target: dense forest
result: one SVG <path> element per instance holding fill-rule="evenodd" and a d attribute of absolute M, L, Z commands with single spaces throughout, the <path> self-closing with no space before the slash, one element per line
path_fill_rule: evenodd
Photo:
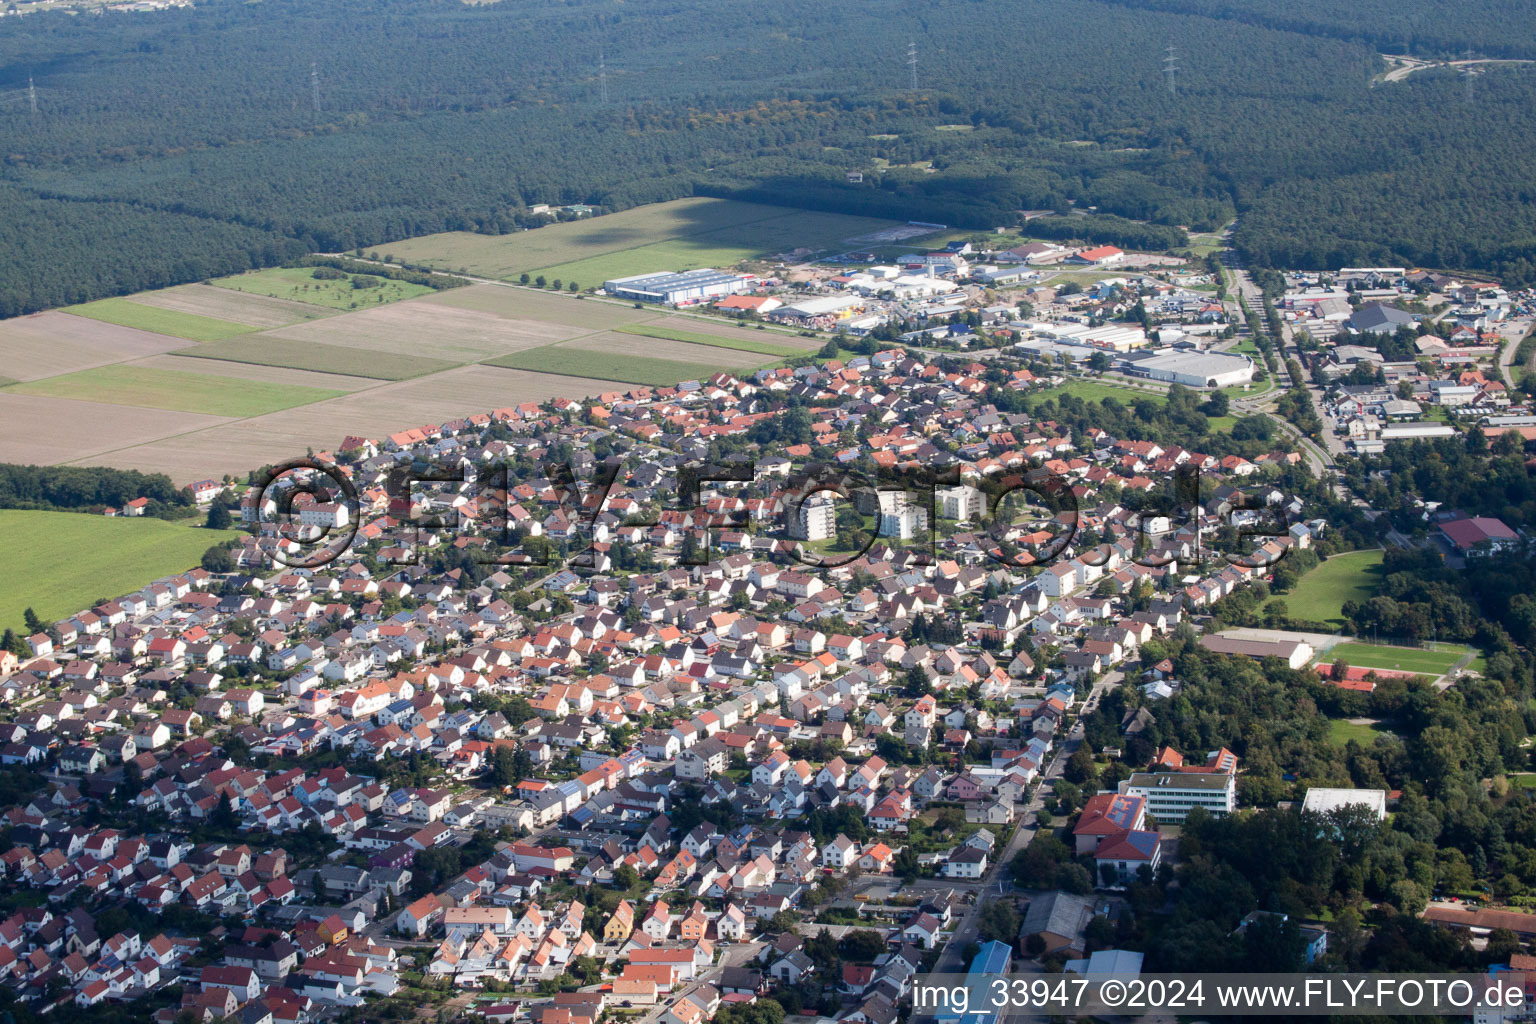
<path fill-rule="evenodd" d="M 1160 246 L 1239 216 L 1235 242 L 1253 265 L 1321 266 L 1382 262 L 1488 269 L 1524 283 L 1536 276 L 1536 203 L 1529 202 L 1536 164 L 1536 68 L 1509 63 L 1479 75 L 1471 101 L 1455 71 L 1426 71 L 1386 84 L 1379 50 L 1447 54 L 1468 46 L 1498 57 L 1536 57 L 1536 36 L 1519 3 L 1479 0 L 1483 14 L 1439 31 L 1440 9 L 1424 0 L 1379 6 L 1378 17 L 1321 4 L 1162 0 L 1119 4 L 1077 0 L 835 4 L 660 0 L 465 5 L 457 0 L 213 0 L 190 8 L 131 15 L 39 13 L 0 22 L 0 220 L 9 243 L 0 257 L 0 313 L 7 314 L 439 230 L 511 231 L 531 204 L 583 202 L 610 209 L 690 195 L 722 195 L 979 227 L 1018 221 L 1026 210 L 1056 212 L 1041 232 Z M 1163 74 L 1163 47 L 1173 46 L 1179 67 L 1172 93 Z M 910 88 L 907 42 L 918 47 L 918 88 Z"/>
<path fill-rule="evenodd" d="M 0 463 L 0 508 L 42 510 L 97 511 L 104 507 L 119 507 L 141 496 L 150 500 L 149 514 L 185 514 L 194 503 L 190 491 L 173 483 L 167 475 L 101 467 L 53 467 Z"/>

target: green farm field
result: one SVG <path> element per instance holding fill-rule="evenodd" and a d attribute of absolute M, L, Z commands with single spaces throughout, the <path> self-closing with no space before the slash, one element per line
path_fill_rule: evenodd
<path fill-rule="evenodd" d="M 651 386 L 672 386 L 682 381 L 705 378 L 725 368 L 716 364 L 688 362 L 607 352 L 601 352 L 554 345 L 522 351 L 483 361 L 486 365 Z"/>
<path fill-rule="evenodd" d="M 235 417 L 254 416 L 341 396 L 345 391 L 297 386 L 191 372 L 114 364 L 10 386 L 7 390 L 22 394 Z"/>
<path fill-rule="evenodd" d="M 1291 616 L 1305 621 L 1343 623 L 1342 605 L 1348 601 L 1365 602 L 1375 595 L 1381 583 L 1383 552 L 1376 550 L 1349 552 L 1332 556 L 1305 574 L 1291 591 L 1282 595 Z"/>
<path fill-rule="evenodd" d="M 29 606 L 47 622 L 69 616 L 104 598 L 114 598 L 164 576 L 195 567 L 206 548 L 239 535 L 236 531 L 210 531 L 195 525 L 143 518 L 108 518 L 72 512 L 0 510 L 0 532 L 7 540 L 0 548 L 0 626 L 21 629 L 24 609 Z"/>
<path fill-rule="evenodd" d="M 377 247 L 379 253 L 396 261 L 462 271 L 490 278 L 511 279 L 526 271 L 591 288 L 614 276 L 728 264 L 801 246 L 813 250 L 839 247 L 843 241 L 893 226 L 894 222 L 872 218 L 814 212 L 724 199 L 690 198 L 499 236 L 456 232 L 413 238 Z"/>
<path fill-rule="evenodd" d="M 322 280 L 314 278 L 314 268 L 274 268 L 217 279 L 212 284 L 227 289 L 311 304 L 342 311 L 372 307 L 431 293 L 433 289 L 423 285 L 374 277 L 381 284 L 368 288 L 354 288 L 351 276 L 338 280 Z"/>
<path fill-rule="evenodd" d="M 64 308 L 63 312 L 119 325 L 200 342 L 216 341 L 255 331 L 260 328 L 254 326 L 136 302 L 126 298 L 110 298 Z"/>
<path fill-rule="evenodd" d="M 630 326 L 622 326 L 615 329 L 623 333 L 754 353 L 781 358 L 789 358 L 808 354 L 811 350 L 759 341 L 749 337 L 735 338 L 712 334 L 641 324 Z"/>
<path fill-rule="evenodd" d="M 326 373 L 365 377 L 382 380 L 403 380 L 445 370 L 457 364 L 444 360 L 398 354 L 263 335 L 259 338 L 233 339 L 175 353 L 180 356 L 300 369 Z"/>

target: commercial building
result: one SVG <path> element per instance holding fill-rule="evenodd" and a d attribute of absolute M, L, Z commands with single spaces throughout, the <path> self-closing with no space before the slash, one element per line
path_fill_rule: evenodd
<path fill-rule="evenodd" d="M 1440 531 L 1447 541 L 1463 554 L 1478 552 L 1497 552 L 1513 546 L 1519 542 L 1519 535 L 1500 519 L 1489 517 L 1469 517 L 1447 521 L 1441 524 Z"/>
<path fill-rule="evenodd" d="M 1063 966 L 1064 973 L 1073 973 L 1092 978 L 1113 978 L 1122 979 L 1138 977 L 1142 970 L 1144 954 L 1136 951 L 1107 949 L 1096 951 L 1086 958 L 1068 960 Z"/>
<path fill-rule="evenodd" d="M 1413 422 L 1388 425 L 1381 428 L 1378 435 L 1380 441 L 1419 440 L 1452 437 L 1457 436 L 1457 431 L 1447 424 L 1431 422 Z"/>
<path fill-rule="evenodd" d="M 1069 258 L 1068 262 L 1093 266 L 1106 266 L 1118 263 L 1124 259 L 1126 254 L 1117 247 L 1110 245 L 1105 245 L 1080 251 L 1074 256 Z"/>
<path fill-rule="evenodd" d="M 1147 773 L 1135 773 L 1119 785 L 1118 792 L 1123 795 L 1142 797 L 1147 801 L 1147 814 L 1160 823 L 1181 823 L 1192 808 L 1201 807 L 1218 817 L 1235 810 L 1235 776 L 1227 773 Z"/>
<path fill-rule="evenodd" d="M 1039 277 L 1039 273 L 1019 264 L 996 267 L 986 266 L 973 268 L 973 277 L 984 284 L 995 286 L 1015 284 L 1027 280 L 1033 280 Z"/>
<path fill-rule="evenodd" d="M 752 279 L 744 275 L 710 269 L 699 269 L 679 273 L 658 272 L 605 281 L 603 288 L 608 295 L 640 301 L 676 305 L 688 305 L 748 291 Z"/>
<path fill-rule="evenodd" d="M 1070 321 L 1037 321 L 1024 324 L 1024 329 L 1032 340 L 1056 341 L 1063 344 L 1121 353 L 1145 347 L 1149 342 L 1146 334 L 1142 327 L 1123 324 L 1104 324 L 1096 326 Z"/>
<path fill-rule="evenodd" d="M 1378 303 L 1363 306 L 1352 315 L 1346 323 L 1349 328 L 1359 333 L 1376 334 L 1395 334 L 1400 327 L 1416 328 L 1417 322 L 1413 315 L 1393 307 Z"/>
<path fill-rule="evenodd" d="M 1219 388 L 1249 383 L 1253 380 L 1254 366 L 1249 357 L 1220 353 L 1165 351 L 1131 355 L 1122 360 L 1121 368 L 1128 374 L 1145 378 L 1199 388 Z"/>
<path fill-rule="evenodd" d="M 838 295 L 807 298 L 779 308 L 772 313 L 771 318 L 777 320 L 808 320 L 823 316 L 836 317 L 850 315 L 853 310 L 861 305 L 861 300 L 857 296 L 845 295 Z"/>

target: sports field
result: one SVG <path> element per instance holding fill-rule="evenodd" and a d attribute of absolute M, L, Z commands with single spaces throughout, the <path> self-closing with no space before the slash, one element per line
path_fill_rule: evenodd
<path fill-rule="evenodd" d="M 337 397 L 347 392 L 205 374 L 116 364 L 15 385 L 8 390 L 30 395 L 234 417 L 253 416 Z"/>
<path fill-rule="evenodd" d="M 1367 668 L 1393 669 L 1433 676 L 1443 675 L 1470 650 L 1452 645 L 1443 645 L 1441 649 L 1406 648 L 1357 642 L 1344 642 L 1333 647 L 1326 653 L 1325 660 L 1330 663 L 1341 659 L 1351 666 Z"/>
<path fill-rule="evenodd" d="M 1304 621 L 1342 623 L 1342 605 L 1348 601 L 1365 602 L 1375 595 L 1382 579 L 1382 551 L 1374 550 L 1349 552 L 1332 556 L 1305 574 L 1291 591 L 1282 595 L 1291 616 Z"/>
<path fill-rule="evenodd" d="M 782 358 L 788 358 L 806 354 L 807 349 L 760 341 L 750 337 L 737 338 L 721 335 L 641 324 L 615 328 L 623 333 L 754 353 Z"/>
<path fill-rule="evenodd" d="M 371 307 L 431 293 L 433 289 L 426 286 L 369 275 L 350 275 L 338 280 L 321 280 L 314 277 L 315 268 L 300 267 L 269 269 L 217 279 L 211 283 L 221 288 L 321 306 L 337 310 L 351 310 Z M 353 279 L 360 276 L 379 283 L 375 287 L 354 288 Z"/>
<path fill-rule="evenodd" d="M 486 365 L 588 378 L 595 380 L 620 382 L 653 386 L 671 386 L 683 381 L 707 378 L 723 369 L 719 365 L 639 356 L 612 352 L 591 351 L 563 346 L 547 346 L 485 360 Z"/>
<path fill-rule="evenodd" d="M 137 302 L 127 298 L 111 298 L 65 308 L 63 312 L 119 325 L 196 341 L 214 341 L 258 330 L 255 326 Z"/>
<path fill-rule="evenodd" d="M 173 353 L 179 356 L 309 370 L 322 373 L 364 377 L 382 380 L 403 380 L 439 371 L 457 365 L 450 361 L 379 352 L 356 348 L 263 335 L 257 338 L 231 339 Z"/>
<path fill-rule="evenodd" d="M 707 266 L 729 267 L 742 260 L 776 254 L 795 248 L 817 251 L 842 249 L 845 241 L 895 226 L 896 222 L 718 199 L 690 198 L 499 236 L 454 232 L 404 240 L 377 247 L 380 254 L 393 260 L 501 279 L 514 279 L 524 271 L 590 288 L 600 286 L 605 279 L 655 271 L 675 271 Z"/>
<path fill-rule="evenodd" d="M 7 539 L 0 549 L 0 625 L 21 631 L 24 609 L 29 606 L 47 622 L 74 614 L 99 600 L 117 597 L 164 576 L 195 567 L 204 549 L 238 535 L 235 531 L 210 531 L 193 525 L 142 518 L 110 518 L 70 512 L 0 510 L 0 534 Z"/>

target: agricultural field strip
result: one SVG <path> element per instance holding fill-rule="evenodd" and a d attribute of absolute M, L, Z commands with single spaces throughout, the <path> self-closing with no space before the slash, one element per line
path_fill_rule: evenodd
<path fill-rule="evenodd" d="M 255 346 L 260 337 L 244 337 L 171 353 L 185 358 L 220 359 L 263 365 L 279 366 L 319 373 L 366 377 L 383 382 L 418 378 L 469 365 L 506 365 L 497 361 L 518 352 L 561 346 L 579 347 L 576 343 L 612 332 L 616 332 L 717 350 L 743 352 L 782 359 L 802 355 L 815 350 L 702 333 L 647 326 L 674 315 L 669 311 L 638 323 L 589 330 L 558 341 L 456 361 L 423 356 L 398 358 L 407 362 L 437 364 L 428 369 L 399 376 L 375 376 L 365 367 L 321 367 L 298 358 L 287 361 L 267 361 L 257 358 L 241 358 L 242 354 L 229 352 L 231 347 Z M 368 351 L 339 344 L 305 342 L 305 349 Z M 720 365 L 712 371 L 757 369 L 762 363 L 749 366 Z M 296 340 L 270 334 L 265 343 Z M 372 353 L 373 358 L 392 357 L 393 353 Z M 565 327 L 552 319 L 539 322 Z M 685 360 L 683 365 L 700 365 Z M 704 352 L 699 352 L 701 360 L 706 357 Z"/>
<path fill-rule="evenodd" d="M 616 332 L 709 347 L 720 348 L 785 358 L 807 354 L 807 350 L 755 341 L 749 338 L 734 339 L 721 336 L 654 326 L 647 323 L 617 327 Z"/>
<path fill-rule="evenodd" d="M 377 382 L 355 389 L 360 392 L 389 383 L 432 375 L 463 366 L 489 362 L 499 356 L 492 356 L 458 362 L 443 360 L 429 360 L 434 365 L 420 368 L 419 372 L 374 377 L 363 367 L 348 367 L 337 365 L 318 366 L 300 359 L 263 360 L 259 358 L 241 358 L 242 353 L 228 351 L 232 347 L 242 348 L 254 347 L 259 336 L 265 332 L 254 330 L 222 340 L 197 344 L 181 350 L 164 353 L 185 359 L 193 358 L 255 366 L 268 366 L 328 376 L 347 376 L 363 378 Z M 640 337 L 652 337 L 684 344 L 786 358 L 800 354 L 804 351 L 749 339 L 735 339 L 696 332 L 676 330 L 664 327 L 647 327 L 648 323 L 667 319 L 672 313 L 654 316 L 640 324 L 618 325 L 613 329 Z M 691 372 L 678 379 L 686 379 L 699 371 L 706 363 L 675 360 L 664 360 L 676 364 L 679 369 L 688 368 Z M 604 334 L 606 330 L 596 329 L 565 339 L 558 344 L 574 342 Z M 101 365 L 108 366 L 139 363 L 144 357 L 139 353 L 132 353 L 119 360 Z M 30 385 L 79 372 L 74 369 L 26 383 Z M 147 408 L 164 408 L 163 405 L 142 405 L 138 403 L 109 402 L 106 404 L 124 404 Z M 400 357 L 416 364 L 430 362 L 426 357 Z M 745 370 L 749 367 L 718 366 L 711 370 Z M 45 385 L 40 388 L 27 388 L 45 397 L 49 388 Z M 323 402 L 339 396 L 333 393 L 317 400 Z M 376 364 L 380 354 L 374 353 L 370 357 Z M 312 344 L 305 347 L 312 349 L 320 347 Z M 333 346 L 338 352 L 345 346 Z M 247 418 L 237 415 L 234 419 Z M 166 368 L 162 362 L 159 368 Z"/>
<path fill-rule="evenodd" d="M 198 342 L 218 340 L 261 330 L 252 325 L 184 312 L 164 307 L 134 301 L 129 297 L 117 297 L 63 308 L 60 312 Z"/>
<path fill-rule="evenodd" d="M 154 355 L 196 344 L 190 341 L 54 311 L 0 322 L 0 355 L 6 376 L 18 380 L 38 379 L 92 367 Z"/>
<path fill-rule="evenodd" d="M 726 368 L 716 364 L 683 362 L 675 360 L 569 348 L 563 343 L 514 353 L 484 361 L 488 365 L 537 372 L 651 386 L 669 386 L 685 380 L 703 379 Z"/>
<path fill-rule="evenodd" d="M 779 216 L 768 217 L 698 234 L 669 237 L 541 268 L 535 272 L 542 276 L 587 283 L 662 269 L 678 270 L 702 266 L 725 267 L 792 248 L 805 248 L 812 253 L 836 250 L 879 225 L 890 226 L 890 221 L 793 210 Z M 729 233 L 756 226 L 763 232 L 752 237 L 727 237 Z M 833 231 L 817 230 L 817 222 L 829 222 L 836 218 L 839 226 Z M 783 233 L 777 238 L 767 233 L 776 227 Z"/>
<path fill-rule="evenodd" d="M 746 237 L 739 240 L 721 236 L 783 222 L 787 227 L 804 220 L 808 225 L 799 231 L 808 246 L 824 248 L 835 243 L 847 242 L 896 224 L 886 219 L 834 214 L 728 200 L 680 200 L 650 208 L 655 216 L 626 216 L 629 210 L 592 221 L 578 221 L 515 234 L 520 242 L 526 239 L 525 258 L 517 258 L 516 246 L 499 241 L 513 236 L 466 237 L 462 232 L 423 236 L 378 247 L 381 254 L 440 268 L 464 271 L 500 279 L 522 272 L 569 277 L 585 272 L 595 260 L 623 264 L 623 255 L 650 248 L 715 249 L 731 262 L 773 252 L 795 240 L 796 232 L 785 238 Z M 582 235 L 604 229 L 632 231 L 634 245 L 588 245 Z M 671 215 L 676 210 L 703 210 L 724 215 L 718 222 L 689 226 Z M 832 230 L 815 230 L 816 221 L 837 225 Z M 666 267 L 622 268 L 637 273 Z"/>
<path fill-rule="evenodd" d="M 168 343 L 181 345 L 180 349 L 160 352 L 132 351 L 113 361 L 96 365 L 138 364 L 167 369 L 169 364 L 180 361 L 163 358 L 170 355 L 210 357 L 215 363 L 225 363 L 225 376 L 242 376 L 237 366 L 267 367 L 292 370 L 296 374 L 316 374 L 316 384 L 331 383 L 330 377 L 353 378 L 344 382 L 336 379 L 335 384 L 342 384 L 353 394 L 366 394 L 378 389 L 414 381 L 425 381 L 454 370 L 477 365 L 490 365 L 495 356 L 484 357 L 458 362 L 442 361 L 442 365 L 435 365 L 421 373 L 396 379 L 367 377 L 365 382 L 358 380 L 361 374 L 346 372 L 346 368 L 314 369 L 302 366 L 285 366 L 280 363 L 262 362 L 254 360 L 230 360 L 219 352 L 224 345 L 249 344 L 264 336 L 270 336 L 270 332 L 258 330 L 244 332 L 223 341 L 199 343 L 173 336 L 137 331 L 148 337 L 163 338 Z M 571 317 L 579 323 L 573 323 L 562 316 L 566 309 L 547 305 L 556 302 L 571 302 L 571 310 L 594 308 L 591 303 L 568 300 L 565 296 L 512 286 L 501 282 L 489 282 L 482 286 L 489 292 L 493 289 L 499 292 L 516 294 L 520 297 L 508 307 L 490 299 L 491 309 L 482 310 L 507 318 L 532 320 L 569 327 L 586 328 L 582 332 L 555 344 L 595 337 L 624 326 L 636 326 L 674 320 L 681 316 L 698 320 L 704 330 L 714 327 L 725 329 L 724 323 L 696 314 L 682 314 L 672 311 L 632 311 L 628 305 L 601 303 L 597 308 L 610 308 L 615 312 L 632 313 L 641 318 L 627 324 L 597 323 L 586 317 Z M 271 412 L 222 417 L 214 424 L 207 423 L 149 438 L 139 437 L 125 444 L 74 456 L 61 452 L 44 461 L 71 464 L 98 461 L 114 454 L 139 449 L 152 449 L 162 443 L 193 438 L 211 429 L 258 419 L 264 415 L 275 415 Z M 678 381 L 718 371 L 749 372 L 754 367 L 712 365 L 674 360 L 666 360 L 669 369 L 678 373 Z M 749 351 L 730 344 L 715 344 L 713 336 L 698 332 L 677 331 L 677 333 L 698 334 L 698 342 L 690 340 L 684 344 L 698 344 L 702 347 L 713 347 L 722 352 L 726 350 Z M 445 297 L 451 299 L 456 297 L 454 292 L 435 292 L 407 302 L 441 303 Z M 639 384 L 658 379 L 648 375 L 646 380 L 610 381 L 606 377 L 569 374 L 572 379 Z M 308 410 L 317 410 L 348 397 L 344 394 L 323 399 L 304 407 Z M 319 306 L 310 306 L 325 319 L 340 319 L 343 314 L 354 311 L 331 311 Z M 107 321 L 78 318 L 82 321 L 99 324 L 105 329 L 134 330 Z M 558 368 L 524 371 L 538 374 L 542 377 L 559 376 Z M 531 300 L 531 305 L 549 307 L 526 310 L 517 308 L 524 297 Z M 62 376 L 82 368 L 76 364 L 48 376 Z M 756 339 L 740 339 L 721 338 L 725 342 L 745 340 L 751 345 Z M 155 409 L 143 406 L 119 406 L 123 408 L 140 408 L 152 413 Z M 168 410 L 159 410 L 166 415 L 189 415 Z M 799 339 L 785 334 L 784 340 L 792 342 Z M 711 337 L 711 343 L 707 346 L 702 343 L 705 337 Z M 666 327 L 655 327 L 659 331 L 672 331 Z M 785 347 L 790 352 L 798 355 L 800 351 Z M 77 318 L 60 313 L 71 321 Z M 755 354 L 778 355 L 764 352 Z M 34 399 L 44 401 L 51 399 Z M 676 383 L 670 380 L 665 383 Z"/>
<path fill-rule="evenodd" d="M 508 273 L 535 272 L 543 259 L 549 267 L 575 264 L 591 258 L 638 249 L 672 240 L 682 240 L 784 217 L 796 210 L 728 200 L 686 199 L 562 225 L 552 225 L 538 229 L 538 237 L 528 238 L 529 261 L 515 260 L 512 266 L 481 269 L 476 272 L 499 277 Z M 747 207 L 777 212 L 701 224 L 690 231 L 676 212 L 687 210 L 704 210 L 728 216 Z M 454 256 L 411 255 L 416 243 L 427 238 L 463 237 L 463 233 L 448 232 L 378 247 L 381 252 L 404 249 L 406 258 L 437 267 L 453 260 Z M 633 230 L 638 237 L 634 245 L 588 245 L 582 235 L 597 231 L 611 232 Z M 503 240 L 510 236 L 471 236 L 475 249 L 488 257 L 494 254 L 513 255 Z M 534 233 L 517 233 L 520 240 Z M 485 264 L 478 253 L 473 258 Z"/>
<path fill-rule="evenodd" d="M 314 267 L 276 267 L 220 278 L 211 282 L 212 286 L 237 294 L 255 296 L 305 305 L 331 314 L 352 312 L 381 306 L 434 293 L 431 287 L 379 277 L 381 283 L 371 288 L 354 288 L 350 281 L 358 275 L 346 274 L 341 278 L 313 278 Z M 349 299 L 360 303 L 351 306 Z M 372 295 L 375 301 L 367 301 Z M 385 296 L 380 302 L 377 296 Z"/>
<path fill-rule="evenodd" d="M 318 451 L 329 449 L 348 433 L 379 438 L 408 426 L 436 422 L 524 401 L 540 402 L 557 397 L 583 397 L 614 389 L 616 382 L 473 365 L 429 376 L 394 382 L 303 408 L 302 413 L 278 412 L 241 420 L 228 420 L 204 424 L 202 429 L 116 446 L 105 461 L 120 468 L 171 473 L 174 479 L 197 475 L 243 474 L 251 467 L 301 453 L 309 446 Z M 70 464 L 84 464 L 81 457 L 50 460 Z"/>
<path fill-rule="evenodd" d="M 359 377 L 383 383 L 427 376 L 464 364 L 450 361 L 369 351 L 365 349 L 311 342 L 306 343 L 284 338 L 266 338 L 259 350 L 251 351 L 252 343 L 242 338 L 238 344 L 215 343 L 196 349 L 169 353 L 178 357 L 276 367 L 325 375 Z"/>
<path fill-rule="evenodd" d="M 247 324 L 259 331 L 272 329 L 335 314 L 336 310 L 326 307 L 250 291 L 237 290 L 211 284 L 194 283 L 160 290 L 138 293 L 130 297 L 134 302 L 212 318 Z"/>
<path fill-rule="evenodd" d="M 256 415 L 309 404 L 344 395 L 345 391 L 284 383 L 266 382 L 196 372 L 120 364 L 115 364 L 11 386 L 8 391 L 42 397 L 215 415 Z"/>

